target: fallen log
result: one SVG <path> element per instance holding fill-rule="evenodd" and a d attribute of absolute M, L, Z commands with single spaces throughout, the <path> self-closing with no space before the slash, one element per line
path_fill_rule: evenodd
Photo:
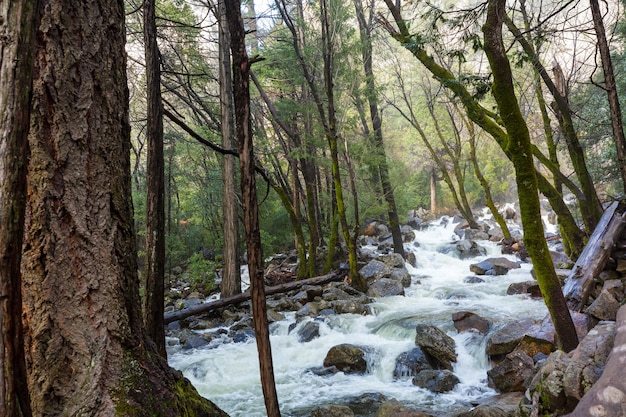
<path fill-rule="evenodd" d="M 616 211 L 620 203 L 616 201 L 609 206 L 605 211 L 601 219 L 580 256 L 576 262 L 567 279 L 563 289 L 564 295 L 571 310 L 578 311 L 582 311 L 587 302 L 591 288 L 595 279 L 604 268 L 614 246 L 626 224 L 626 212 L 622 214 Z"/>
<path fill-rule="evenodd" d="M 250 290 L 233 296 L 207 303 L 198 305 L 172 312 L 164 314 L 164 324 L 168 324 L 172 322 L 196 315 L 243 302 L 251 298 Z M 338 271 L 333 271 L 326 275 L 306 279 L 264 288 L 266 295 L 288 292 L 289 291 L 300 288 L 305 285 L 322 285 L 330 282 L 343 280 L 346 274 Z"/>
<path fill-rule="evenodd" d="M 624 378 L 624 363 L 626 363 L 626 306 L 622 306 L 618 311 L 616 321 L 616 330 L 614 342 L 612 350 L 605 365 L 604 370 L 600 378 L 582 398 L 572 413 L 565 417 L 612 416 L 622 416 L 626 415 L 626 378 Z"/>

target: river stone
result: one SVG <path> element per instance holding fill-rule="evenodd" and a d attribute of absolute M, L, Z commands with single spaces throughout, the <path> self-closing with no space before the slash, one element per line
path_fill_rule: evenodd
<path fill-rule="evenodd" d="M 533 337 L 532 335 L 524 335 L 523 337 L 515 349 L 522 351 L 528 355 L 529 357 L 534 358 L 537 354 L 548 355 L 556 349 L 555 345 L 550 341 L 546 340 L 542 338 Z"/>
<path fill-rule="evenodd" d="M 464 284 L 465 283 L 471 283 L 469 284 L 481 283 L 485 282 L 485 280 L 476 276 L 468 276 L 463 279 Z"/>
<path fill-rule="evenodd" d="M 359 274 L 369 283 L 373 282 L 381 278 L 390 276 L 392 268 L 386 264 L 381 261 L 374 259 L 367 263 L 364 267 L 359 270 Z"/>
<path fill-rule="evenodd" d="M 475 241 L 464 239 L 456 243 L 455 247 L 460 259 L 466 259 L 486 255 L 486 249 L 478 245 Z"/>
<path fill-rule="evenodd" d="M 319 304 L 315 302 L 310 302 L 306 304 L 296 312 L 296 316 L 297 318 L 304 317 L 316 317 L 318 314 L 320 310 Z"/>
<path fill-rule="evenodd" d="M 509 295 L 528 294 L 534 298 L 541 298 L 542 296 L 538 283 L 534 280 L 519 282 L 510 284 L 505 294 Z"/>
<path fill-rule="evenodd" d="M 186 350 L 200 348 L 209 344 L 209 341 L 205 338 L 199 335 L 191 334 L 186 338 L 182 347 L 182 348 Z"/>
<path fill-rule="evenodd" d="M 600 293 L 590 306 L 585 311 L 600 320 L 607 320 L 616 321 L 617 310 L 620 308 L 620 304 L 619 300 L 623 299 L 624 294 L 623 289 L 623 283 L 619 280 L 610 280 L 605 282 Z"/>
<path fill-rule="evenodd" d="M 464 238 L 468 240 L 489 240 L 489 234 L 482 230 L 469 228 L 464 230 Z"/>
<path fill-rule="evenodd" d="M 412 281 L 411 277 L 408 271 L 405 267 L 401 267 L 403 268 L 394 268 L 391 273 L 390 278 L 391 279 L 398 281 L 402 284 L 402 286 L 406 288 L 410 286 Z"/>
<path fill-rule="evenodd" d="M 364 297 L 357 299 L 352 298 L 347 300 L 340 300 L 334 301 L 330 303 L 330 307 L 335 313 L 340 314 L 352 314 L 365 315 L 370 314 L 370 309 L 368 305 L 370 298 Z"/>
<path fill-rule="evenodd" d="M 423 370 L 416 375 L 412 380 L 413 385 L 430 390 L 431 392 L 440 393 L 451 391 L 460 381 L 450 370 Z"/>
<path fill-rule="evenodd" d="M 427 358 L 434 368 L 441 368 L 449 370 L 453 370 L 452 362 L 456 362 L 455 344 L 454 340 L 441 330 L 435 326 L 423 324 L 416 325 L 416 335 L 415 344 L 420 347 L 425 354 Z"/>
<path fill-rule="evenodd" d="M 341 344 L 331 348 L 327 354 L 323 363 L 324 367 L 330 367 L 334 366 L 341 371 L 348 374 L 351 373 L 365 373 L 367 370 L 367 363 L 365 357 L 365 352 L 363 348 L 350 344 Z"/>
<path fill-rule="evenodd" d="M 379 256 L 378 259 L 379 260 L 387 265 L 392 268 L 404 268 L 405 264 L 404 258 L 399 254 L 397 253 L 392 253 L 388 254 L 384 254 Z"/>
<path fill-rule="evenodd" d="M 488 385 L 500 392 L 520 392 L 525 390 L 525 381 L 530 378 L 533 374 L 534 363 L 532 358 L 522 351 L 516 350 L 507 355 L 504 360 L 499 363 L 487 372 L 488 378 Z"/>
<path fill-rule="evenodd" d="M 375 392 L 368 392 L 355 397 L 351 397 L 347 399 L 345 403 L 351 408 L 356 415 L 363 416 L 372 416 L 380 408 L 381 404 L 388 399 L 383 394 Z"/>
<path fill-rule="evenodd" d="M 524 336 L 530 332 L 535 324 L 535 320 L 528 318 L 510 322 L 491 333 L 488 337 L 486 352 L 489 356 L 503 355 L 512 352 Z"/>
<path fill-rule="evenodd" d="M 504 275 L 508 273 L 510 269 L 516 269 L 521 268 L 519 264 L 508 259 L 503 257 L 496 258 L 489 258 L 479 263 L 473 264 L 470 265 L 470 271 L 475 273 L 478 275 Z"/>
<path fill-rule="evenodd" d="M 485 319 L 478 315 L 474 313 L 467 311 L 461 311 L 452 314 L 452 319 L 454 323 L 454 326 L 457 330 L 460 333 L 464 331 L 475 331 L 481 334 L 484 334 L 488 332 L 490 327 L 490 323 L 489 320 Z"/>
<path fill-rule="evenodd" d="M 402 353 L 395 359 L 395 366 L 393 374 L 394 379 L 398 379 L 404 377 L 411 377 L 416 375 L 423 370 L 432 369 L 432 368 L 423 351 L 418 347 Z"/>
<path fill-rule="evenodd" d="M 355 415 L 353 411 L 349 407 L 342 405 L 322 405 L 314 408 L 311 413 L 311 417 L 354 417 Z"/>
<path fill-rule="evenodd" d="M 421 411 L 416 410 L 408 407 L 402 404 L 396 399 L 392 399 L 382 403 L 375 416 L 376 417 L 432 417 L 432 416 Z"/>
<path fill-rule="evenodd" d="M 504 417 L 517 416 L 518 414 L 520 402 L 524 399 L 524 394 L 519 392 L 513 392 L 496 395 L 480 401 L 480 404 L 469 411 L 462 412 L 458 414 L 454 414 L 454 417 Z"/>
<path fill-rule="evenodd" d="M 385 297 L 401 295 L 405 296 L 403 283 L 394 279 L 386 278 L 381 278 L 370 284 L 367 293 L 368 296 L 373 297 Z"/>
<path fill-rule="evenodd" d="M 299 341 L 304 343 L 309 342 L 314 339 L 320 336 L 319 330 L 320 326 L 320 323 L 316 321 L 309 321 L 301 326 L 297 332 Z"/>

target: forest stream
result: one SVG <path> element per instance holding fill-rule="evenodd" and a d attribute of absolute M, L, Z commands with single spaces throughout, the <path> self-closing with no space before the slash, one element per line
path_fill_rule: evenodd
<path fill-rule="evenodd" d="M 526 318 L 542 320 L 547 312 L 542 300 L 531 299 L 528 295 L 505 295 L 511 283 L 531 280 L 531 265 L 527 263 L 500 276 L 481 276 L 484 282 L 470 283 L 463 279 L 472 275 L 469 265 L 494 256 L 502 256 L 498 244 L 487 241 L 478 242 L 488 251 L 485 256 L 461 260 L 449 249 L 457 237 L 454 231 L 455 223 L 438 221 L 423 230 L 415 230 L 415 241 L 405 243 L 405 250 L 415 253 L 417 267 L 406 264 L 413 283 L 405 290 L 405 295 L 375 299 L 371 306 L 372 315 L 343 314 L 328 316 L 320 325 L 320 337 L 301 343 L 293 326 L 296 321 L 294 312 L 285 313 L 286 319 L 271 324 L 271 341 L 278 395 L 283 416 L 309 416 L 312 408 L 324 404 L 340 404 L 366 393 L 378 393 L 432 414 L 445 415 L 497 393 L 487 386 L 488 357 L 485 353 L 486 336 L 470 332 L 457 333 L 451 317 L 454 312 L 470 311 L 490 320 L 494 329 L 506 323 Z M 198 349 L 183 350 L 176 340 L 169 340 L 169 361 L 172 366 L 182 371 L 203 396 L 211 400 L 233 417 L 260 417 L 266 415 L 260 384 L 257 350 L 253 337 L 244 343 L 226 343 Z M 395 379 L 393 375 L 397 356 L 415 347 L 415 327 L 421 323 L 437 326 L 455 340 L 457 357 L 453 372 L 461 380 L 451 392 L 437 394 L 413 385 L 410 377 Z M 361 375 L 348 375 L 341 372 L 331 375 L 319 376 L 309 370 L 321 366 L 328 351 L 334 346 L 344 343 L 368 347 L 368 373 Z M 307 318 L 296 325 L 303 326 L 311 318 Z M 208 328 L 207 333 L 220 330 Z M 510 260 L 519 261 L 513 256 L 508 256 Z"/>

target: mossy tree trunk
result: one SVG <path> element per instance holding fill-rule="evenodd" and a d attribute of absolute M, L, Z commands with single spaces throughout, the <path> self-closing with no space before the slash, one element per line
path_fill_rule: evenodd
<path fill-rule="evenodd" d="M 27 193 L 24 247 L 21 268 L 23 279 L 25 342 L 28 353 L 28 379 L 33 415 L 97 415 L 226 416 L 223 412 L 199 395 L 182 374 L 170 368 L 145 334 L 141 308 L 131 196 L 130 147 L 123 2 L 112 0 L 43 0 L 40 7 L 41 21 L 37 26 L 29 139 L 31 154 L 27 171 Z"/>
<path fill-rule="evenodd" d="M 522 221 L 524 228 L 524 242 L 532 260 L 536 276 L 554 325 L 558 341 L 559 348 L 567 352 L 573 350 L 578 344 L 577 334 L 558 280 L 545 239 L 541 217 L 537 183 L 533 162 L 529 131 L 515 95 L 510 65 L 502 38 L 502 29 L 506 0 L 490 0 L 487 7 L 487 18 L 483 27 L 485 51 L 493 74 L 492 92 L 510 139 L 509 146 L 516 175 Z"/>
<path fill-rule="evenodd" d="M 28 2 L 8 0 L 0 2 L 0 15 L 3 19 L 0 31 L 2 42 L 0 49 L 0 139 L 0 416 L 28 417 L 32 416 L 27 382 L 27 376 L 22 319 L 22 302 L 20 266 L 25 214 L 26 186 L 26 169 L 28 154 L 29 113 L 32 81 L 35 32 L 38 13 L 38 1 Z"/>

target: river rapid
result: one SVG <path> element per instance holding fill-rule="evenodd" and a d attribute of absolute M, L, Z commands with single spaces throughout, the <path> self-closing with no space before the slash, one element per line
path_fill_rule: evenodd
<path fill-rule="evenodd" d="M 491 257 L 502 256 L 498 244 L 486 241 L 477 242 L 487 250 L 487 255 L 464 260 L 459 260 L 449 248 L 456 238 L 453 222 L 438 222 L 424 230 L 415 230 L 415 242 L 405 243 L 405 250 L 415 253 L 418 267 L 406 266 L 412 277 L 412 285 L 405 289 L 406 295 L 376 299 L 371 305 L 372 314 L 365 316 L 346 314 L 331 316 L 320 327 L 320 337 L 306 343 L 299 342 L 297 332 L 288 330 L 296 321 L 294 313 L 286 313 L 286 318 L 271 325 L 271 340 L 276 384 L 282 415 L 286 417 L 308 416 L 313 407 L 324 404 L 343 404 L 348 399 L 367 393 L 378 393 L 429 413 L 443 415 L 497 393 L 487 386 L 487 372 L 491 366 L 485 352 L 486 337 L 470 332 L 458 333 L 453 325 L 451 314 L 460 311 L 470 311 L 492 321 L 492 330 L 508 322 L 527 318 L 542 319 L 548 314 L 543 301 L 530 299 L 527 295 L 506 296 L 506 290 L 511 283 L 531 280 L 531 265 L 526 263 L 502 276 L 481 276 L 483 283 L 465 283 L 464 278 L 472 275 L 469 265 Z M 256 342 L 252 339 L 243 343 L 225 343 L 216 347 L 183 351 L 175 340 L 169 340 L 169 365 L 182 371 L 202 395 L 211 400 L 233 417 L 261 417 L 266 415 L 261 390 Z M 394 380 L 393 373 L 397 356 L 415 347 L 415 326 L 419 323 L 431 324 L 440 328 L 455 340 L 458 359 L 453 371 L 461 382 L 450 393 L 436 394 L 413 385 L 410 377 Z M 348 375 L 341 373 L 319 377 L 308 370 L 321 366 L 330 348 L 343 342 L 369 347 L 368 373 L 364 375 Z M 302 327 L 306 320 L 296 324 Z"/>

